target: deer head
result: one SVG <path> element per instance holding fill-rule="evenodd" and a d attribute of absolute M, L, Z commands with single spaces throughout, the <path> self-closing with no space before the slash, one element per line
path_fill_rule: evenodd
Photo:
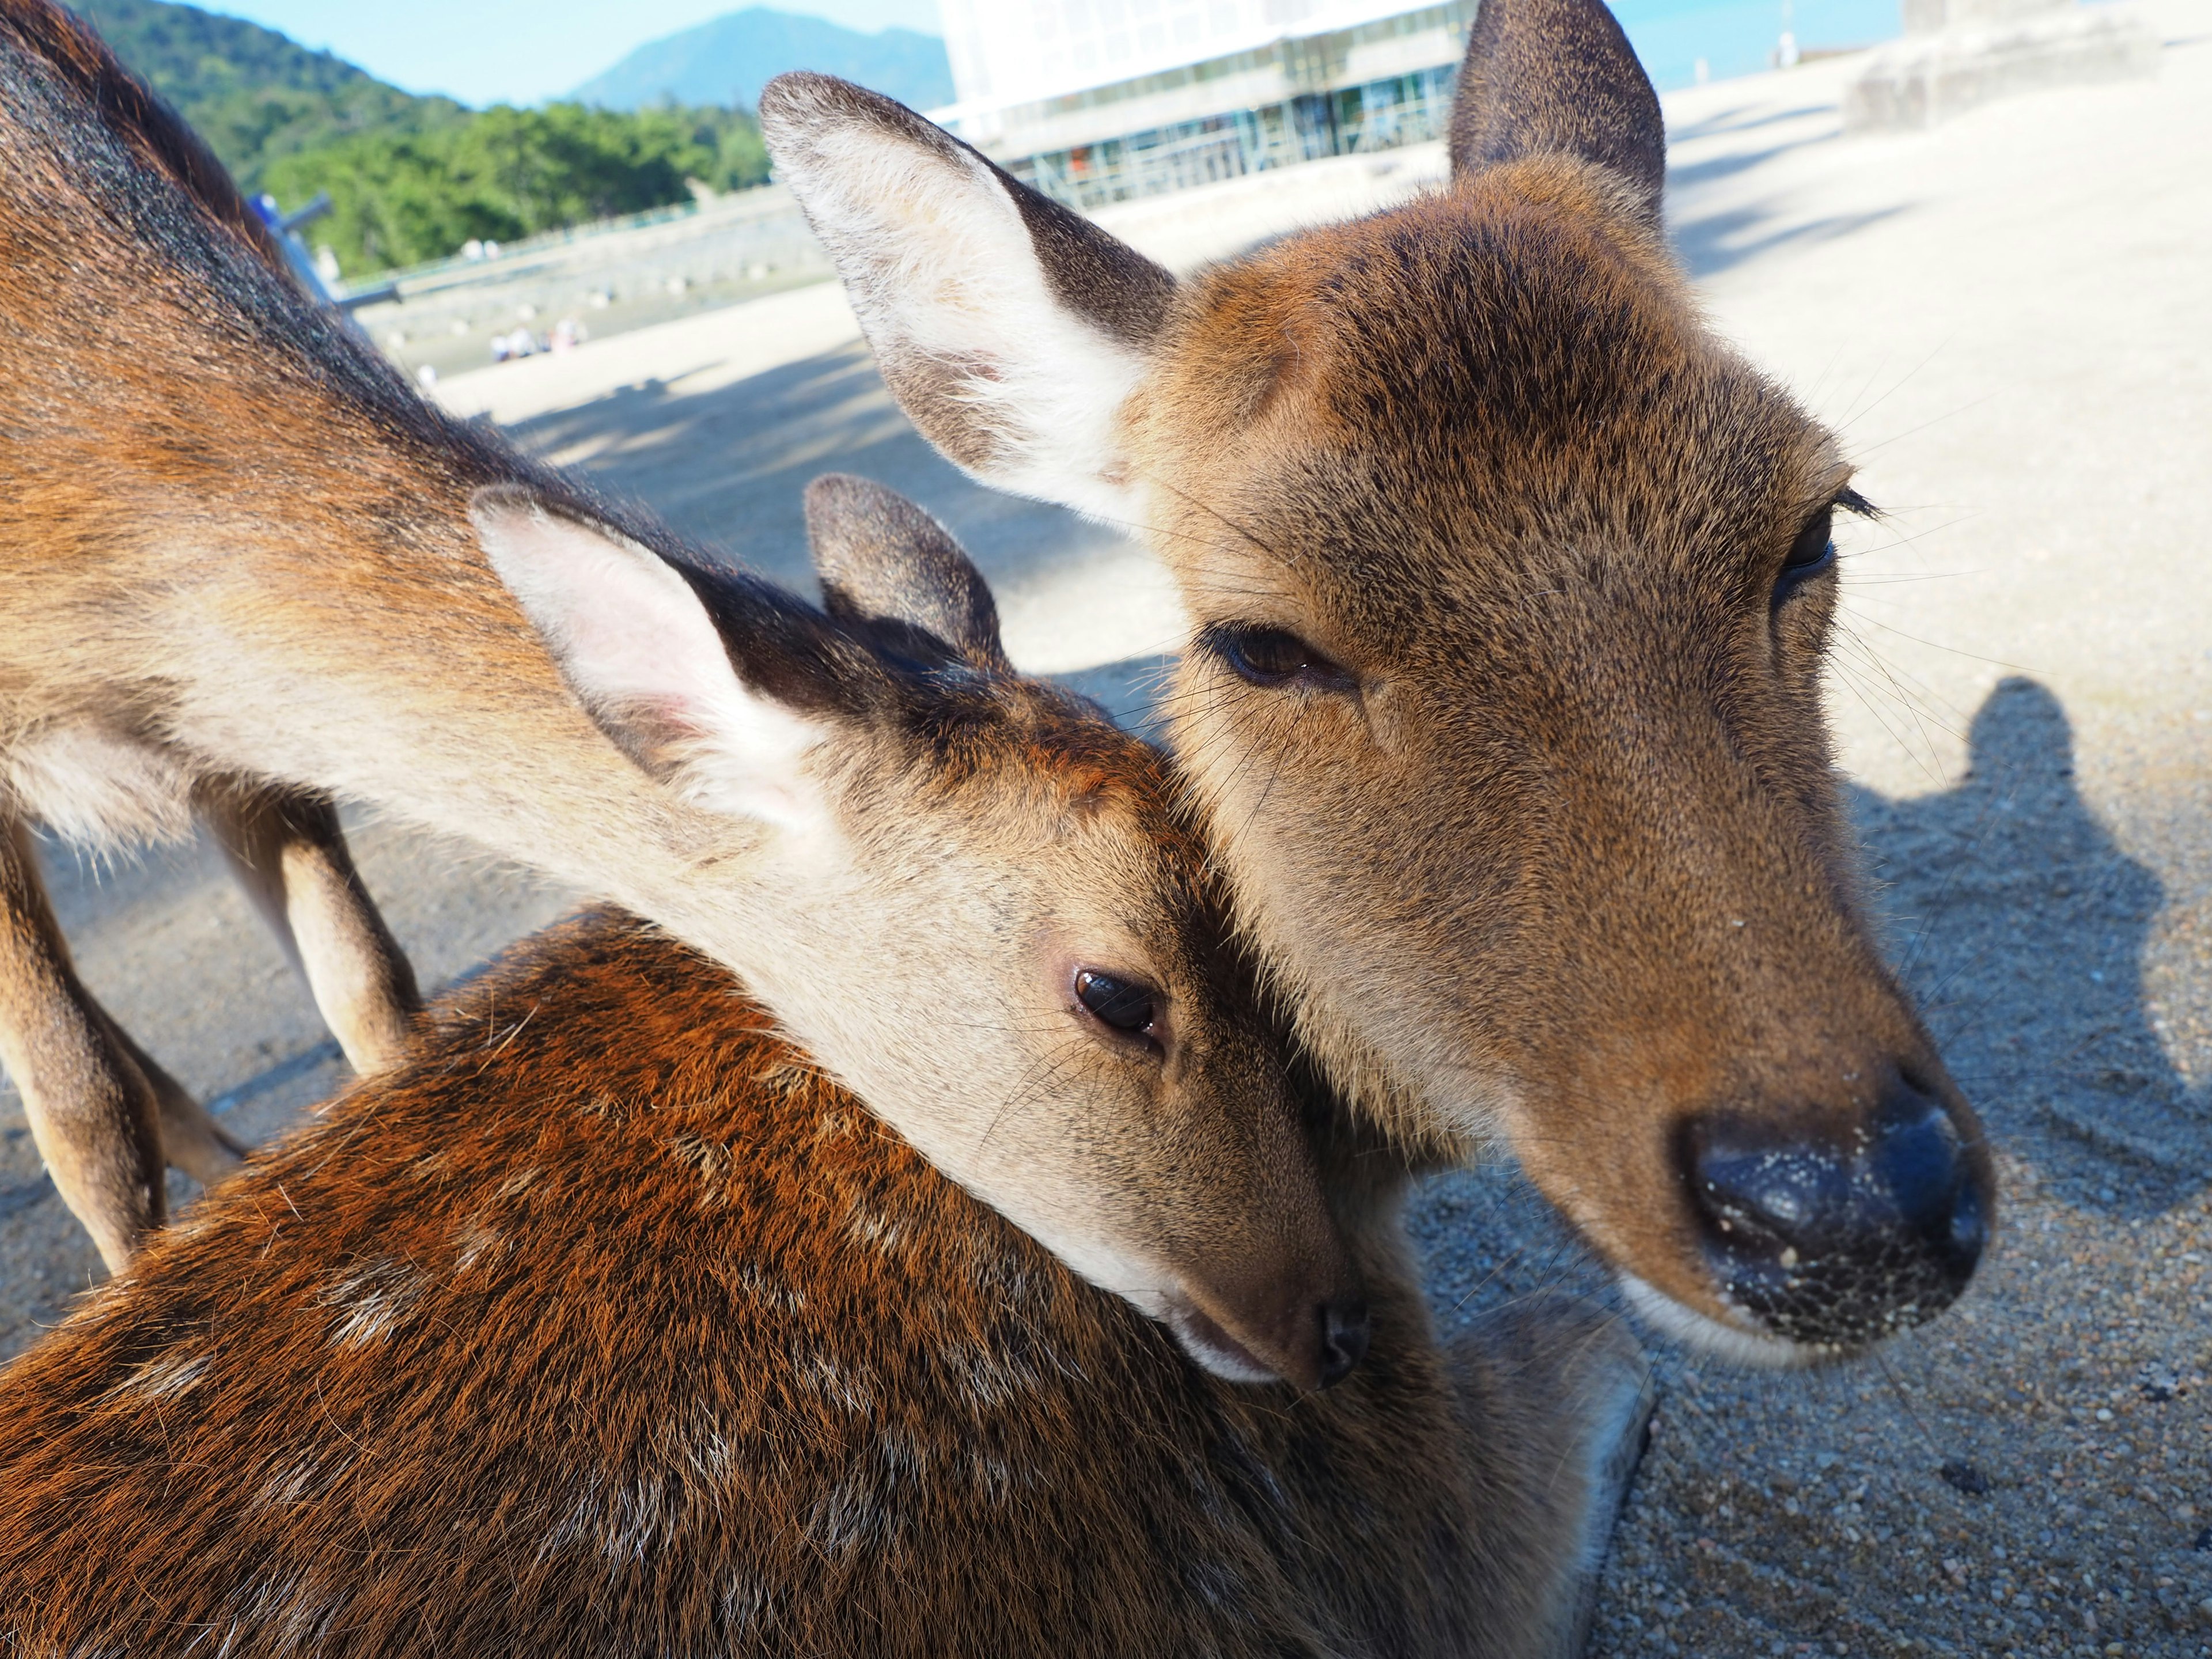
<path fill-rule="evenodd" d="M 1172 812 L 1162 760 L 1082 700 L 1008 667 L 989 591 L 957 544 L 918 507 L 861 479 L 828 477 L 809 489 L 808 517 L 829 615 L 746 576 L 683 562 L 514 487 L 480 492 L 473 514 L 489 558 L 544 637 L 575 699 L 661 794 L 665 844 L 684 848 L 687 878 L 664 886 L 709 896 L 672 924 L 723 959 L 768 964 L 757 988 L 793 1030 L 843 1058 L 844 1079 L 932 1161 L 1093 1281 L 1167 1322 L 1198 1360 L 1229 1377 L 1326 1385 L 1364 1351 L 1366 1316 L 1324 1201 L 1274 1031 L 1233 951 L 1195 840 Z"/>
<path fill-rule="evenodd" d="M 1169 707 L 1172 732 L 1249 933 L 1294 1003 L 1302 1035 L 1340 1085 L 1407 1141 L 1449 1149 L 1497 1133 L 1654 1313 L 1679 1330 L 1743 1357 L 1788 1362 L 1865 1345 L 1947 1306 L 1974 1269 L 1995 1199 L 1977 1121 L 1870 937 L 1821 714 L 1820 672 L 1835 598 L 1832 516 L 1865 510 L 1836 438 L 1707 329 L 1660 228 L 1664 143 L 1656 100 L 1609 13 L 1595 0 L 1486 0 L 1460 80 L 1449 189 L 1356 222 L 1294 234 L 1182 282 L 896 104 L 823 76 L 781 76 L 763 95 L 763 124 L 778 164 L 838 264 L 893 392 L 927 436 L 976 478 L 1136 528 L 1173 569 L 1195 626 Z"/>

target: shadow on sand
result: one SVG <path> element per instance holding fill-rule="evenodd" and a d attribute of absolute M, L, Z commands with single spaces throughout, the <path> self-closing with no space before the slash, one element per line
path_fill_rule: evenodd
<path fill-rule="evenodd" d="M 865 346 L 854 343 L 703 392 L 684 393 L 653 381 L 514 425 L 508 431 L 524 447 L 557 461 L 574 462 L 605 486 L 649 502 L 677 528 L 705 546 L 724 549 L 775 580 L 811 592 L 801 502 L 805 485 L 823 471 L 848 471 L 871 477 L 921 502 L 953 530 L 995 586 L 1012 587 L 1035 573 L 1121 544 L 1115 535 L 1058 508 L 985 489 L 965 478 L 933 450 L 891 403 Z"/>
<path fill-rule="evenodd" d="M 2001 1149 L 2034 1165 L 2046 1184 L 2070 1202 L 2130 1218 L 2165 1210 L 2193 1196 L 2212 1176 L 2212 1121 L 2204 1096 L 2175 1071 L 2146 1001 L 2142 960 L 2166 893 L 2157 876 L 2121 848 L 2076 790 L 2072 726 L 2057 696 L 2036 681 L 2014 677 L 1996 686 L 1972 720 L 1968 772 L 1949 790 L 1896 801 L 1860 788 L 1851 793 L 1899 971 L 1916 994 L 1956 1077 L 1983 1112 Z"/>

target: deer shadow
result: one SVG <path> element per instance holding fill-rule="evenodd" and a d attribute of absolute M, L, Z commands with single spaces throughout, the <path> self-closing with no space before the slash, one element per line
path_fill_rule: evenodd
<path fill-rule="evenodd" d="M 1961 1086 L 1975 1102 L 2000 1150 L 2033 1166 L 2048 1190 L 2079 1206 L 2136 1218 L 2188 1201 L 2212 1175 L 2212 1118 L 2205 1092 L 2176 1070 L 2148 1000 L 2143 957 L 2166 893 L 2158 876 L 2124 849 L 2077 790 L 2072 726 L 2058 698 L 2035 680 L 2010 677 L 1996 685 L 1972 720 L 1967 771 L 1952 787 L 1923 797 L 1893 799 L 1854 786 L 1850 793 L 1897 964 Z"/>

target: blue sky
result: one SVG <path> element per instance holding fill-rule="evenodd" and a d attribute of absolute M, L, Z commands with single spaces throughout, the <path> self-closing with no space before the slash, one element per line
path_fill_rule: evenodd
<path fill-rule="evenodd" d="M 197 0 L 203 7 L 259 22 L 311 47 L 327 50 L 410 92 L 443 92 L 475 106 L 497 101 L 530 103 L 563 93 L 614 64 L 636 46 L 742 8 L 750 0 Z M 940 33 L 936 0 L 767 0 L 781 9 L 817 15 L 866 32 L 895 25 Z"/>
<path fill-rule="evenodd" d="M 476 106 L 501 100 L 529 104 L 564 93 L 617 62 L 636 46 L 740 8 L 749 0 L 214 0 L 210 7 L 275 27 L 307 46 L 330 50 L 393 83 L 416 92 L 444 92 Z M 1654 80 L 1662 88 L 1686 83 L 1702 57 L 1717 79 L 1761 69 L 1782 26 L 1784 0 L 1612 0 Z M 1898 0 L 1788 0 L 1800 43 L 1811 46 L 1864 45 L 1893 35 L 1898 30 Z M 817 15 L 865 32 L 896 25 L 939 33 L 936 0 L 764 0 L 780 9 Z"/>

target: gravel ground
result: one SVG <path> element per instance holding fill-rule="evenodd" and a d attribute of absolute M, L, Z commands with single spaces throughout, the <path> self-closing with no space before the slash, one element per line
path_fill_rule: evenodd
<path fill-rule="evenodd" d="M 1749 1376 L 1663 1350 L 1664 1401 L 1610 1570 L 1594 1651 L 1604 1655 L 2212 1655 L 2212 844 L 2203 743 L 2212 715 L 2212 590 L 2201 572 L 2203 482 L 2212 474 L 2212 0 L 2165 0 L 2149 9 L 2170 42 L 2159 82 L 2021 99 L 1915 138 L 1842 141 L 1833 111 L 1848 60 L 1670 95 L 1672 224 L 1717 321 L 1845 431 L 1889 520 L 1846 549 L 1849 626 L 1836 659 L 1833 712 L 1895 953 L 1998 1145 L 2006 1200 L 1993 1255 L 1961 1308 L 1873 1361 L 1812 1374 Z M 961 532 L 999 587 L 1017 659 L 1069 676 L 1131 713 L 1180 626 L 1160 572 L 1106 532 L 972 488 L 931 454 L 890 406 L 830 292 L 811 289 L 445 385 L 456 407 L 491 410 L 526 442 L 646 496 L 692 534 L 731 544 L 786 578 L 801 572 L 797 491 L 818 470 L 865 471 L 917 495 Z M 263 1136 L 328 1090 L 341 1072 L 305 998 L 204 849 L 93 878 L 64 854 L 53 860 L 59 903 L 88 979 L 179 1075 Z M 571 898 L 392 825 L 362 825 L 362 865 L 428 982 L 442 981 Z M 1441 1320 L 1559 1281 L 1608 1292 L 1510 1172 L 1488 1169 L 1433 1182 L 1416 1210 Z M 16 1102 L 0 1096 L 0 1356 L 30 1342 L 97 1263 L 38 1171 Z M 1386 174 L 1362 164 L 1146 205 L 1121 228 L 1179 264 L 1259 229 L 1389 198 L 1434 171 L 1433 157 L 1407 151 Z"/>

